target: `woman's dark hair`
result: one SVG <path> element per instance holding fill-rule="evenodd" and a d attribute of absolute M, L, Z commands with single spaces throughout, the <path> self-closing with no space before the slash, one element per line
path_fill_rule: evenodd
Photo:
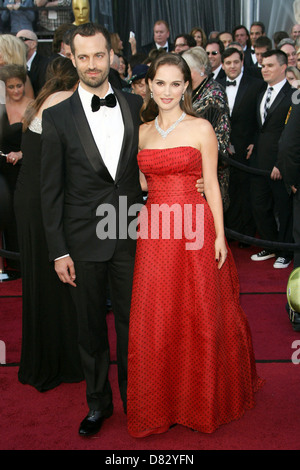
<path fill-rule="evenodd" d="M 46 77 L 46 82 L 35 100 L 28 107 L 25 113 L 23 127 L 23 131 L 26 129 L 47 98 L 52 94 L 59 91 L 69 91 L 73 89 L 79 80 L 77 72 L 71 60 L 64 57 L 58 57 L 50 62 L 47 68 Z"/>
<path fill-rule="evenodd" d="M 1 80 L 6 83 L 7 80 L 13 78 L 17 78 L 21 80 L 23 84 L 25 84 L 27 77 L 26 71 L 22 65 L 10 64 L 9 64 L 2 66 L 0 69 L 0 80 Z"/>
<path fill-rule="evenodd" d="M 190 69 L 185 60 L 179 54 L 171 53 L 165 53 L 158 56 L 157 59 L 152 62 L 145 78 L 146 83 L 148 86 L 149 79 L 153 81 L 159 67 L 165 65 L 173 65 L 179 68 L 183 75 L 184 82 L 190 82 L 184 94 L 184 101 L 180 100 L 180 106 L 183 111 L 192 116 L 197 116 L 192 106 L 192 82 Z M 153 120 L 158 114 L 158 106 L 150 95 L 149 85 L 147 88 L 147 94 L 141 110 L 141 118 L 143 122 L 148 122 Z"/>

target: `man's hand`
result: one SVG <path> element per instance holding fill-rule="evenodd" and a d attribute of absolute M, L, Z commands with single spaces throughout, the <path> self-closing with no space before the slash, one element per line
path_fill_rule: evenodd
<path fill-rule="evenodd" d="M 198 192 L 203 193 L 204 191 L 204 180 L 203 178 L 199 178 L 201 179 L 197 180 L 196 187 Z"/>
<path fill-rule="evenodd" d="M 278 168 L 274 166 L 274 167 L 271 173 L 270 178 L 273 180 L 281 180 L 282 178 L 281 174 Z"/>
<path fill-rule="evenodd" d="M 76 277 L 75 272 L 74 265 L 73 261 L 70 256 L 68 256 L 57 260 L 55 260 L 54 264 L 55 270 L 59 278 L 63 283 L 67 283 L 74 287 L 76 287 L 75 281 Z"/>
<path fill-rule="evenodd" d="M 297 189 L 295 186 L 291 186 L 291 189 L 294 195 L 295 193 L 296 195 Z"/>

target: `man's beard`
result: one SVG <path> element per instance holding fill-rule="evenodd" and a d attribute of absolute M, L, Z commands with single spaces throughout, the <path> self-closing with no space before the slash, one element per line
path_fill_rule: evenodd
<path fill-rule="evenodd" d="M 98 76 L 96 77 L 91 77 L 87 76 L 87 72 L 82 72 L 77 70 L 80 81 L 82 82 L 86 85 L 92 88 L 97 88 L 101 86 L 106 80 L 109 74 L 109 69 L 104 71 Z M 94 71 L 99 72 L 99 69 Z"/>

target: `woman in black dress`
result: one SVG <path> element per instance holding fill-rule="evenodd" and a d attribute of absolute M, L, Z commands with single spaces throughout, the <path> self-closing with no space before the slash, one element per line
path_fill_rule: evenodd
<path fill-rule="evenodd" d="M 0 134 L 0 149 L 6 157 L 2 156 L 0 162 L 0 172 L 3 176 L 9 189 L 11 201 L 13 201 L 13 195 L 21 163 L 22 155 L 21 148 L 22 128 L 22 124 L 25 111 L 32 99 L 26 96 L 25 91 L 25 86 L 27 77 L 25 68 L 21 65 L 10 64 L 4 65 L 0 68 L 0 80 L 4 82 L 5 86 L 5 95 L 3 98 L 0 111 L 1 115 L 0 120 L 1 125 Z M 4 246 L 6 250 L 16 253 L 19 251 L 15 215 L 11 209 L 9 218 L 6 222 L 4 233 Z M 8 258 L 6 262 L 7 267 L 19 271 L 19 262 Z M 11 279 L 14 275 L 19 276 L 16 271 L 11 271 L 9 276 Z"/>
<path fill-rule="evenodd" d="M 23 159 L 15 193 L 15 209 L 17 220 L 22 276 L 23 300 L 23 313 L 22 346 L 19 374 L 20 382 L 34 386 L 37 390 L 42 391 L 48 390 L 57 386 L 63 382 L 76 382 L 82 380 L 82 375 L 77 343 L 77 319 L 67 286 L 60 282 L 48 258 L 48 251 L 43 226 L 40 202 L 40 163 L 41 151 L 40 140 L 42 128 L 42 113 L 45 108 L 52 106 L 71 96 L 78 83 L 77 72 L 69 59 L 59 57 L 50 63 L 48 71 L 49 78 L 35 101 L 27 109 L 24 120 L 22 144 Z"/>

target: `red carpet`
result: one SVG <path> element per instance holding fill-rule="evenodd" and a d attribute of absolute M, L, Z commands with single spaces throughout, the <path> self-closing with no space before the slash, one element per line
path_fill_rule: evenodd
<path fill-rule="evenodd" d="M 0 450 L 103 450 L 105 456 L 113 455 L 108 451 L 125 450 L 269 450 L 300 450 L 299 394 L 300 388 L 300 365 L 291 363 L 291 357 L 294 351 L 292 346 L 294 341 L 300 341 L 300 334 L 293 331 L 285 309 L 286 298 L 285 293 L 288 276 L 292 268 L 277 271 L 272 268 L 273 260 L 260 263 L 250 262 L 250 255 L 258 250 L 252 248 L 240 250 L 234 242 L 231 246 L 239 271 L 241 290 L 241 302 L 250 323 L 259 374 L 267 380 L 265 386 L 257 395 L 257 406 L 253 410 L 246 412 L 242 419 L 224 426 L 211 435 L 204 435 L 179 426 L 170 429 L 167 433 L 139 440 L 131 438 L 128 434 L 126 426 L 126 417 L 123 412 L 118 390 L 116 365 L 111 365 L 111 378 L 115 408 L 113 416 L 104 423 L 102 430 L 96 437 L 88 439 L 81 438 L 77 435 L 79 423 L 86 414 L 85 391 L 84 381 L 78 384 L 64 384 L 51 391 L 41 394 L 31 387 L 20 384 L 17 377 L 21 343 L 21 297 L 20 280 L 0 283 L 0 340 L 5 341 L 7 349 L 7 365 L 0 366 L 0 387 L 1 391 L 0 408 L 1 423 L 0 430 Z M 115 360 L 115 339 L 112 314 L 108 314 L 112 360 Z"/>

